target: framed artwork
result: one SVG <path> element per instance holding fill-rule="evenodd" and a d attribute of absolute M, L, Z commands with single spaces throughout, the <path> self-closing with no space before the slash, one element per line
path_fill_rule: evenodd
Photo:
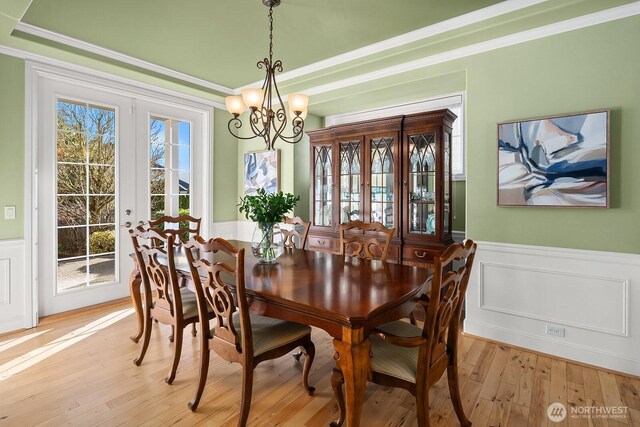
<path fill-rule="evenodd" d="M 558 116 L 515 121 L 498 124 L 498 191 L 497 198 L 499 206 L 579 207 L 601 207 L 605 208 L 609 206 L 609 111 L 604 110 Z"/>
<path fill-rule="evenodd" d="M 255 195 L 258 188 L 264 188 L 267 193 L 275 193 L 279 191 L 279 150 L 268 150 L 266 151 L 252 152 L 244 154 L 244 195 Z"/>

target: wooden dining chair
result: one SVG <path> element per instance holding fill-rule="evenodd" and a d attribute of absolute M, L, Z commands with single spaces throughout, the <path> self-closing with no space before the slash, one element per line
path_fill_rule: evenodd
<path fill-rule="evenodd" d="M 200 235 L 201 222 L 201 218 L 196 218 L 189 215 L 181 215 L 179 216 L 163 216 L 148 222 L 148 227 L 162 230 L 164 234 L 170 234 L 174 236 L 176 242 L 183 243 L 187 241 L 193 236 Z M 192 323 L 192 336 L 196 337 L 197 333 L 195 323 Z M 187 280 L 181 277 L 180 286 L 187 286 Z M 154 241 L 153 244 L 158 245 L 162 243 L 161 241 Z M 172 342 L 174 336 L 173 331 L 169 338 Z"/>
<path fill-rule="evenodd" d="M 305 247 L 307 238 L 311 223 L 303 220 L 300 216 L 294 217 L 285 217 L 284 223 L 288 225 L 293 225 L 292 229 L 281 228 L 281 232 L 283 237 L 283 243 L 285 247 L 291 248 L 304 249 Z"/>
<path fill-rule="evenodd" d="M 204 327 L 201 336 L 200 369 L 199 380 L 196 392 L 188 406 L 193 412 L 197 409 L 207 380 L 210 351 L 214 351 L 225 360 L 239 363 L 243 368 L 242 385 L 242 396 L 238 426 L 246 426 L 251 403 L 253 382 L 253 372 L 258 363 L 280 357 L 299 347 L 303 349 L 306 356 L 303 371 L 302 384 L 310 395 L 316 389 L 308 384 L 308 377 L 315 354 L 315 347 L 311 339 L 311 330 L 309 326 L 257 315 L 250 315 L 245 287 L 244 270 L 245 250 L 236 248 L 224 239 L 218 238 L 206 241 L 197 235 L 184 245 L 195 285 L 199 312 L 202 324 L 206 325 L 208 306 L 214 312 L 216 323 L 209 331 Z M 212 258 L 216 253 L 218 258 L 213 262 Z"/>
<path fill-rule="evenodd" d="M 394 232 L 394 228 L 388 228 L 379 222 L 366 223 L 358 220 L 340 225 L 340 250 L 342 255 L 347 254 L 351 256 L 367 259 L 379 259 L 386 262 L 391 240 Z M 362 233 L 354 234 L 349 232 L 356 231 L 362 231 Z M 383 235 L 384 240 L 381 242 L 379 234 Z"/>
<path fill-rule="evenodd" d="M 133 244 L 136 260 L 141 276 L 144 293 L 144 318 L 143 343 L 139 357 L 134 360 L 135 365 L 140 366 L 148 349 L 152 328 L 154 321 L 172 326 L 172 332 L 174 344 L 174 353 L 172 365 L 168 375 L 165 380 L 168 384 L 172 383 L 175 377 L 181 354 L 184 328 L 199 321 L 199 316 L 196 297 L 195 293 L 184 287 L 180 287 L 175 265 L 174 251 L 176 247 L 175 236 L 165 231 L 140 226 L 129 231 Z M 160 242 L 159 246 L 153 242 Z"/>
<path fill-rule="evenodd" d="M 384 324 L 371 333 L 371 372 L 370 381 L 384 386 L 404 388 L 416 397 L 418 425 L 422 427 L 429 426 L 429 389 L 447 371 L 449 389 L 454 409 L 462 426 L 472 426 L 464 412 L 460 394 L 457 356 L 460 320 L 463 299 L 465 294 L 477 246 L 472 240 L 467 240 L 464 244 L 458 243 L 449 246 L 441 256 L 435 259 L 435 268 L 430 290 L 419 299 L 426 313 L 426 318 L 422 328 L 403 321 L 397 321 Z M 340 426 L 344 420 L 343 373 L 335 367 L 332 374 L 332 384 L 340 410 L 340 419 L 331 424 L 335 427 Z M 461 260 L 465 263 L 456 270 L 451 270 L 451 264 L 457 260 Z"/>
<path fill-rule="evenodd" d="M 196 218 L 189 215 L 182 215 L 178 216 L 164 216 L 148 222 L 149 228 L 161 229 L 166 234 L 171 234 L 176 238 L 174 239 L 183 242 L 188 241 L 190 237 L 200 235 L 201 218 Z M 175 225 L 178 228 L 174 228 Z"/>

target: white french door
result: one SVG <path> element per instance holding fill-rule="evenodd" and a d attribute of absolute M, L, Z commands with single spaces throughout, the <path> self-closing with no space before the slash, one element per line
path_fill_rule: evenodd
<path fill-rule="evenodd" d="M 174 105 L 137 99 L 93 88 L 81 87 L 64 81 L 46 80 L 42 85 L 38 104 L 37 219 L 38 226 L 37 259 L 38 316 L 49 315 L 129 296 L 128 278 L 133 266 L 131 257 L 132 247 L 128 229 L 155 217 L 188 213 L 200 216 L 205 212 L 202 187 L 203 162 L 192 162 L 203 157 L 203 114 Z"/>

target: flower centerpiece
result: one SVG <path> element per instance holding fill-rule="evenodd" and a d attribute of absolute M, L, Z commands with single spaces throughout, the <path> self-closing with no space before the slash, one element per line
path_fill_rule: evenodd
<path fill-rule="evenodd" d="M 259 188 L 256 195 L 249 195 L 240 198 L 239 211 L 244 214 L 247 219 L 256 223 L 256 227 L 254 231 L 251 245 L 253 254 L 259 259 L 261 263 L 275 263 L 276 258 L 283 252 L 283 242 L 279 235 L 275 238 L 279 231 L 278 223 L 283 221 L 285 214 L 293 209 L 297 204 L 301 196 L 281 192 L 270 194 L 266 193 L 265 189 Z"/>

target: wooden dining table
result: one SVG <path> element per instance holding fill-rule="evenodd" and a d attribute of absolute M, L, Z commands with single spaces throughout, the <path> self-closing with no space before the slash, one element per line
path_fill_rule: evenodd
<path fill-rule="evenodd" d="M 233 245 L 245 249 L 245 276 L 246 288 L 251 313 L 310 325 L 324 330 L 332 336 L 335 350 L 334 358 L 336 365 L 343 373 L 346 410 L 346 425 L 352 427 L 360 425 L 366 385 L 370 371 L 371 343 L 368 336 L 375 328 L 384 323 L 407 317 L 414 308 L 416 300 L 423 291 L 426 282 L 432 273 L 431 269 L 421 268 L 308 250 L 286 249 L 274 265 L 260 264 L 251 251 L 249 242 L 229 241 Z M 142 333 L 142 301 L 140 293 L 140 272 L 134 269 L 130 278 L 131 295 L 138 319 L 138 335 L 131 338 L 137 342 Z M 188 280 L 191 274 L 182 247 L 177 247 L 175 254 L 175 264 L 179 275 Z"/>

